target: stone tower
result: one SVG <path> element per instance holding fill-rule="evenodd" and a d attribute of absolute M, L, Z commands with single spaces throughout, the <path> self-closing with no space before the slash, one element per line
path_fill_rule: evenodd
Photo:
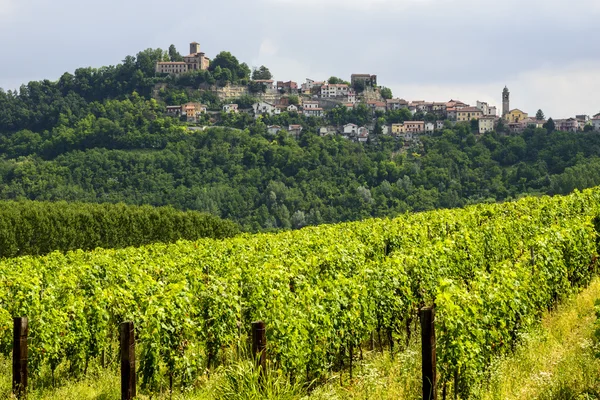
<path fill-rule="evenodd" d="M 510 111 L 510 93 L 507 87 L 505 85 L 505 87 L 502 94 L 502 105 L 503 103 L 502 110 L 502 117 L 505 118 L 505 117 Z"/>
<path fill-rule="evenodd" d="M 190 54 L 195 54 L 200 53 L 200 44 L 196 42 L 192 42 L 191 44 L 190 42 Z"/>

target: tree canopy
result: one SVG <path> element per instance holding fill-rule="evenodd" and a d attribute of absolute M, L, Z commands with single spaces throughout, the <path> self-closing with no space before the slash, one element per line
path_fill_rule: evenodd
<path fill-rule="evenodd" d="M 328 81 L 329 84 L 348 84 L 349 86 L 349 82 L 346 81 L 340 78 L 333 76 L 329 78 Z"/>
<path fill-rule="evenodd" d="M 250 78 L 250 69 L 246 63 L 240 63 L 237 58 L 230 53 L 231 52 L 221 51 L 210 63 L 209 71 L 215 74 L 224 74 L 231 78 L 231 82 L 248 81 Z M 215 76 L 218 81 L 221 77 Z"/>
<path fill-rule="evenodd" d="M 390 99 L 393 97 L 391 89 L 390 89 L 386 87 L 382 87 L 380 90 L 380 92 L 381 96 L 385 99 Z"/>
<path fill-rule="evenodd" d="M 537 109 L 539 110 L 536 113 L 536 120 L 544 120 L 545 118 L 543 111 L 541 109 Z"/>
<path fill-rule="evenodd" d="M 457 207 L 476 202 L 507 200 L 525 193 L 565 193 L 570 190 L 600 184 L 600 168 L 594 168 L 600 156 L 600 134 L 592 132 L 575 135 L 556 131 L 551 117 L 542 129 L 527 128 L 522 134 L 508 136 L 491 132 L 476 138 L 469 124 L 460 124 L 422 137 L 420 143 L 412 145 L 382 134 L 366 143 L 356 143 L 337 136 L 319 137 L 319 126 L 353 123 L 380 134 L 384 125 L 423 117 L 404 109 L 374 114 L 363 102 L 350 109 L 339 105 L 320 119 L 288 111 L 256 119 L 248 114 L 213 114 L 202 121 L 219 125 L 204 131 L 190 131 L 180 119 L 165 115 L 165 105 L 197 101 L 207 104 L 211 110 L 219 110 L 222 102 L 214 92 L 187 90 L 192 86 L 249 79 L 250 69 L 225 51 L 216 57 L 209 71 L 197 71 L 179 76 L 155 76 L 154 63 L 170 53 L 160 49 L 149 49 L 125 58 L 120 65 L 98 68 L 83 68 L 62 75 L 58 81 L 29 82 L 16 91 L 0 91 L 0 199 L 62 200 L 101 203 L 168 205 L 184 210 L 199 210 L 237 221 L 247 230 L 268 230 L 389 215 L 439 207 Z M 267 131 L 267 125 L 287 126 L 298 123 L 304 128 L 298 141 L 283 131 L 272 137 Z M 247 106 L 256 99 L 244 96 L 236 101 Z M 168 89 L 157 90 L 157 84 L 168 84 Z"/>
<path fill-rule="evenodd" d="M 259 69 L 254 69 L 252 73 L 252 80 L 268 80 L 272 79 L 272 75 L 268 68 L 263 65 L 258 68 Z"/>
<path fill-rule="evenodd" d="M 180 62 L 184 61 L 184 59 L 182 55 L 177 51 L 175 45 L 171 44 L 168 50 L 169 57 L 170 61 L 175 62 Z"/>

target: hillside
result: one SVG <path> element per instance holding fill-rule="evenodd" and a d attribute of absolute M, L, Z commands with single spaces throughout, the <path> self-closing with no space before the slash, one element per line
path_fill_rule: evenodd
<path fill-rule="evenodd" d="M 154 64 L 166 52 L 150 49 L 125 58 L 118 66 L 78 69 L 72 74 L 66 73 L 56 82 L 31 82 L 16 92 L 0 92 L 0 199 L 62 200 L 92 202 L 124 202 L 128 204 L 170 205 L 178 209 L 204 211 L 236 221 L 249 231 L 288 228 L 401 214 L 405 212 L 464 206 L 473 203 L 513 199 L 525 194 L 563 194 L 600 183 L 600 134 L 591 132 L 577 134 L 528 128 L 522 133 L 509 136 L 492 132 L 477 136 L 469 123 L 459 123 L 423 136 L 418 144 L 411 145 L 387 135 L 372 135 L 366 143 L 357 143 L 338 136 L 321 137 L 317 133 L 320 126 L 350 122 L 380 126 L 380 122 L 403 121 L 407 115 L 398 111 L 371 114 L 364 106 L 348 111 L 337 110 L 324 117 L 308 117 L 292 112 L 255 119 L 247 114 L 218 114 L 210 129 L 190 132 L 188 123 L 165 113 L 166 105 L 189 100 L 211 100 L 211 92 L 196 90 L 198 98 L 190 97 L 184 81 L 154 75 Z M 214 84 L 245 83 L 250 77 L 249 67 L 224 51 L 211 63 L 221 69 Z M 298 140 L 282 131 L 273 136 L 268 133 L 267 125 L 286 125 L 299 124 L 304 128 Z M 152 97 L 157 84 L 165 84 L 172 89 L 157 98 Z M 216 67 L 194 78 L 214 81 Z"/>

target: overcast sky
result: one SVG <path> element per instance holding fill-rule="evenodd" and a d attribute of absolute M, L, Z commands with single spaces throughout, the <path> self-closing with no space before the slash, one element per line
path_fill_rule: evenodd
<path fill-rule="evenodd" d="M 209 58 L 226 49 L 251 66 L 267 65 L 278 80 L 325 79 L 333 75 L 348 79 L 351 73 L 377 73 L 380 85 L 391 87 L 395 96 L 411 100 L 446 101 L 452 98 L 473 104 L 477 99 L 501 106 L 501 90 L 507 84 L 511 92 L 511 107 L 533 114 L 540 108 L 549 116 L 556 118 L 600 112 L 600 0 L 232 0 L 187 2 L 183 3 L 152 0 L 108 0 L 92 2 L 77 0 L 0 0 L 0 47 L 3 56 L 0 65 L 0 87 L 11 90 L 31 80 L 59 78 L 62 73 L 79 67 L 115 64 L 145 48 L 167 48 L 173 42 L 181 53 L 187 53 L 190 41 L 198 41 Z"/>

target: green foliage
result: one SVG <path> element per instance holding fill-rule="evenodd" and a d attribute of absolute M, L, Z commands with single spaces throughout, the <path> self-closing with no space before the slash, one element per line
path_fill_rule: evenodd
<path fill-rule="evenodd" d="M 541 121 L 539 120 L 544 120 L 545 118 L 543 111 L 541 109 L 537 109 L 539 110 L 536 113 L 536 120 Z"/>
<path fill-rule="evenodd" d="M 507 129 L 504 118 L 500 118 L 498 121 L 495 131 L 498 133 L 503 133 L 507 132 Z"/>
<path fill-rule="evenodd" d="M 251 106 L 259 101 L 257 98 L 248 95 L 244 95 L 234 100 L 230 101 L 230 103 L 238 104 L 239 108 L 242 109 L 249 109 L 253 107 Z"/>
<path fill-rule="evenodd" d="M 333 76 L 329 78 L 328 81 L 329 84 L 348 84 L 349 86 L 349 82 L 343 80 L 343 79 Z"/>
<path fill-rule="evenodd" d="M 252 80 L 268 80 L 272 79 L 272 75 L 268 68 L 263 65 L 258 68 L 259 69 L 254 69 L 252 73 Z"/>
<path fill-rule="evenodd" d="M 386 87 L 382 87 L 380 90 L 380 92 L 381 96 L 385 99 L 390 99 L 393 97 L 391 89 L 390 89 Z"/>
<path fill-rule="evenodd" d="M 543 129 L 527 129 L 523 134 L 506 136 L 488 133 L 476 140 L 468 128 L 460 125 L 422 138 L 422 147 L 408 152 L 401 151 L 402 142 L 392 138 L 368 144 L 359 144 L 337 137 L 319 137 L 316 133 L 324 120 L 285 112 L 256 121 L 247 113 L 221 115 L 218 124 L 240 131 L 215 128 L 202 132 L 188 133 L 178 120 L 164 115 L 164 105 L 133 95 L 125 100 L 111 100 L 89 103 L 81 116 L 67 113 L 59 116 L 60 121 L 51 130 L 38 132 L 27 129 L 0 136 L 0 151 L 5 155 L 0 161 L 0 199 L 57 200 L 162 205 L 207 212 L 238 222 L 248 231 L 295 226 L 290 219 L 298 211 L 304 213 L 307 225 L 354 220 L 371 216 L 394 216 L 407 211 L 428 210 L 440 207 L 460 207 L 471 203 L 516 198 L 522 193 L 565 193 L 600 184 L 597 156 L 600 152 L 600 135 L 594 132 L 577 135 L 556 132 L 550 135 Z M 366 126 L 373 116 L 365 105 L 350 109 L 335 107 L 328 116 L 330 124 L 341 125 L 350 122 Z M 298 141 L 282 133 L 274 138 L 267 136 L 266 125 L 287 126 L 298 123 L 304 127 L 302 138 Z M 411 115 L 406 109 L 386 113 L 376 121 L 378 131 L 384 123 L 400 122 Z M 285 184 L 286 194 L 270 203 L 268 186 L 273 182 Z M 216 110 L 221 110 L 218 98 L 205 91 L 199 101 Z M 356 190 L 360 185 L 371 192 L 373 202 L 358 202 Z M 177 105 L 182 100 L 174 90 L 170 96 Z M 255 100 L 247 98 L 248 107 Z"/>
<path fill-rule="evenodd" d="M 266 86 L 264 83 L 252 81 L 248 83 L 248 88 L 251 93 L 266 93 Z"/>
<path fill-rule="evenodd" d="M 218 54 L 211 62 L 209 70 L 217 80 L 225 81 L 233 83 L 237 83 L 241 81 L 249 81 L 251 72 L 250 69 L 246 63 L 239 63 L 236 57 L 229 52 L 223 51 Z"/>
<path fill-rule="evenodd" d="M 552 118 L 549 118 L 547 122 L 543 125 L 543 128 L 547 130 L 550 133 L 556 130 L 555 124 Z"/>
<path fill-rule="evenodd" d="M 205 103 L 210 111 L 222 111 L 222 103 L 214 92 L 196 89 L 205 85 L 224 85 L 236 80 L 243 85 L 250 71 L 229 53 L 221 53 L 208 71 L 195 71 L 179 76 L 154 76 L 154 63 L 169 54 L 159 49 L 148 49 L 116 66 L 78 69 L 74 74 L 65 73 L 57 82 L 31 82 L 17 91 L 0 92 L 0 199 L 57 200 L 162 205 L 208 212 L 237 221 L 247 230 L 277 229 L 303 225 L 292 223 L 292 216 L 304 214 L 307 225 L 354 220 L 370 216 L 394 216 L 407 211 L 460 206 L 485 201 L 500 201 L 531 193 L 565 193 L 599 184 L 594 161 L 600 154 L 600 135 L 593 132 L 577 135 L 554 132 L 553 121 L 548 121 L 548 130 L 528 128 L 523 134 L 506 136 L 489 133 L 476 139 L 467 127 L 458 125 L 421 138 L 421 142 L 407 150 L 402 141 L 389 137 L 358 144 L 336 137 L 317 138 L 318 127 L 351 123 L 372 128 L 378 134 L 384 125 L 423 118 L 429 122 L 439 117 L 432 113 L 412 115 L 408 109 L 373 114 L 364 103 L 352 108 L 336 107 L 320 119 L 287 112 L 257 120 L 247 114 L 205 114 L 200 123 L 222 126 L 202 133 L 188 131 L 180 120 L 165 115 L 165 104 L 178 105 L 191 101 Z M 267 135 L 266 125 L 278 125 L 285 128 L 297 123 L 304 128 L 300 140 L 294 140 L 282 133 L 274 138 Z M 267 189 L 272 182 L 283 183 L 288 190 L 287 195 L 270 204 Z M 358 201 L 357 187 L 368 189 L 374 201 L 366 203 Z M 249 107 L 252 97 L 237 99 L 242 107 Z M 239 129 L 234 132 L 221 127 Z"/>
<path fill-rule="evenodd" d="M 203 70 L 193 70 L 173 78 L 175 85 L 182 87 L 195 88 L 200 87 L 198 86 L 205 83 L 209 84 L 213 84 L 215 79 L 209 71 Z"/>
<path fill-rule="evenodd" d="M 366 89 L 366 85 L 364 80 L 355 80 L 353 87 L 357 93 L 361 93 Z"/>
<path fill-rule="evenodd" d="M 600 189 L 594 189 L 564 197 L 528 197 L 513 203 L 479 205 L 460 210 L 444 210 L 406 215 L 396 219 L 371 220 L 278 233 L 171 244 L 156 244 L 139 248 L 54 253 L 45 256 L 0 260 L 0 352 L 7 355 L 11 345 L 11 315 L 27 315 L 30 320 L 30 369 L 33 379 L 45 365 L 53 369 L 67 362 L 73 371 L 82 371 L 87 362 L 103 354 L 114 360 L 119 348 L 113 345 L 121 320 L 135 321 L 137 345 L 141 354 L 140 380 L 148 389 L 157 388 L 167 375 L 185 386 L 192 385 L 196 377 L 221 365 L 233 365 L 244 352 L 252 320 L 265 320 L 269 358 L 279 371 L 267 384 L 274 393 L 294 393 L 294 384 L 310 383 L 348 365 L 350 352 L 375 336 L 386 335 L 388 344 L 406 341 L 421 306 L 435 303 L 438 365 L 441 383 L 451 383 L 456 375 L 459 385 L 452 388 L 463 398 L 469 398 L 471 378 L 484 372 L 493 357 L 509 353 L 523 331 L 534 325 L 542 312 L 589 283 L 597 267 L 596 233 L 592 221 L 599 213 Z M 238 373 L 228 373 L 222 388 L 226 397 L 256 388 L 256 376 L 243 362 Z M 286 194 L 282 184 L 270 186 L 271 202 Z M 367 189 L 357 189 L 361 203 L 372 201 Z"/>
<path fill-rule="evenodd" d="M 177 51 L 175 45 L 171 44 L 168 50 L 169 57 L 170 61 L 175 62 L 180 62 L 184 61 L 184 59 L 182 55 Z"/>
<path fill-rule="evenodd" d="M 177 211 L 170 207 L 129 206 L 122 204 L 89 204 L 83 203 L 19 201 L 21 202 L 4 201 L 0 210 L 0 257 L 10 257 L 46 254 L 56 250 L 67 251 L 80 249 L 89 250 L 100 247 L 107 248 L 121 248 L 129 246 L 139 246 L 156 242 L 174 242 L 180 239 L 192 240 L 203 237 L 221 238 L 233 236 L 238 233 L 238 227 L 233 223 L 211 215 L 191 211 L 185 212 Z"/>

